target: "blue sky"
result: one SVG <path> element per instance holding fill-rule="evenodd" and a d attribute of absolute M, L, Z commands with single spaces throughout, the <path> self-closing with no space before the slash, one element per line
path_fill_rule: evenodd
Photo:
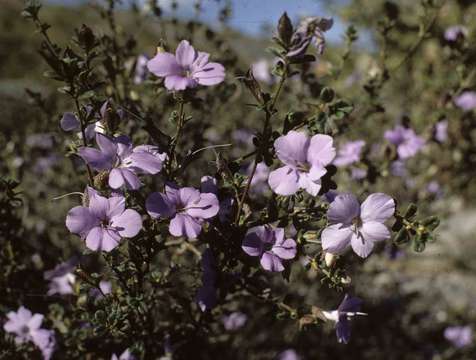
<path fill-rule="evenodd" d="M 334 26 L 327 34 L 327 38 L 329 42 L 341 42 L 346 26 L 332 9 L 336 4 L 348 2 L 348 0 L 238 0 L 230 0 L 232 4 L 232 15 L 229 24 L 232 28 L 252 36 L 259 36 L 264 25 L 268 24 L 274 27 L 282 13 L 286 11 L 292 20 L 295 21 L 303 16 L 310 16 L 315 15 L 334 18 Z M 209 0 L 202 0 L 202 11 L 198 18 L 213 26 L 218 26 L 217 15 L 225 1 Z M 195 0 L 177 0 L 179 6 L 177 15 L 185 19 L 196 18 L 194 7 Z M 165 15 L 172 15 L 170 4 L 173 2 L 169 0 L 159 0 L 158 2 L 164 11 Z M 51 3 L 63 4 L 67 4 L 71 5 L 79 3 L 86 3 L 88 0 L 50 0 Z M 368 43 L 368 38 L 364 35 L 361 43 Z M 326 6 L 325 3 L 332 3 L 332 7 Z M 127 4 L 127 0 L 122 1 Z M 145 3 L 145 0 L 140 0 Z"/>
<path fill-rule="evenodd" d="M 319 15 L 328 17 L 331 16 L 335 18 L 335 24 L 328 34 L 329 41 L 339 41 L 345 29 L 344 24 L 329 9 L 324 6 L 322 1 L 316 0 L 234 0 L 232 3 L 232 15 L 229 24 L 231 27 L 242 32 L 255 36 L 260 34 L 264 24 L 270 24 L 274 26 L 283 12 L 286 11 L 292 20 L 296 20 L 303 16 Z M 205 21 L 213 25 L 217 18 L 217 14 L 222 5 L 223 1 L 218 2 L 215 0 L 202 0 L 203 13 L 199 16 Z M 180 10 L 179 11 L 180 16 L 190 18 L 195 16 L 193 5 L 195 0 L 178 0 Z M 170 4 L 170 1 L 158 2 L 163 5 L 166 11 L 169 7 L 165 4 Z"/>

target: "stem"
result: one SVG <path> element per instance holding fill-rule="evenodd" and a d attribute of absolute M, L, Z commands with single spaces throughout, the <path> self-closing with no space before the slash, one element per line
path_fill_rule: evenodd
<path fill-rule="evenodd" d="M 84 120 L 81 111 L 79 103 L 77 97 L 74 98 L 74 99 L 78 114 L 80 120 L 80 124 L 82 137 L 84 147 L 88 146 L 86 137 Z M 88 163 L 86 163 L 86 167 L 87 169 L 90 186 L 94 186 L 94 181 L 91 168 L 90 167 Z"/>
<path fill-rule="evenodd" d="M 422 43 L 425 38 L 427 34 L 431 29 L 435 23 L 438 17 L 441 10 L 445 4 L 447 0 L 444 0 L 441 4 L 436 11 L 436 12 L 431 20 L 425 28 L 422 33 L 419 37 L 415 44 L 411 47 L 404 57 L 396 66 L 391 69 L 391 71 L 395 71 L 397 70 L 409 60 L 416 52 Z"/>
<path fill-rule="evenodd" d="M 238 208 L 237 213 L 235 219 L 235 223 L 238 224 L 244 203 L 249 192 L 254 175 L 255 175 L 258 164 L 258 159 L 263 155 L 265 144 L 267 144 L 269 132 L 268 129 L 271 117 L 274 114 L 276 102 L 282 90 L 285 81 L 287 77 L 287 71 L 285 71 L 279 82 L 278 87 L 276 91 L 270 106 L 265 108 L 266 115 L 262 133 L 263 133 L 263 140 L 259 148 L 256 152 L 255 158 L 252 170 L 247 182 L 244 192 L 240 200 L 238 198 Z M 285 65 L 287 70 L 287 63 L 286 65 Z"/>
<path fill-rule="evenodd" d="M 179 114 L 177 130 L 175 135 L 173 145 L 174 145 L 173 149 L 175 149 L 175 147 L 178 143 L 180 138 L 183 126 L 184 114 L 184 104 L 183 100 L 180 100 L 179 107 Z"/>
<path fill-rule="evenodd" d="M 179 99 L 179 108 L 178 112 L 179 112 L 176 132 L 172 140 L 170 150 L 169 149 L 170 159 L 169 164 L 171 170 L 172 164 L 172 160 L 175 165 L 177 165 L 177 158 L 175 152 L 176 147 L 180 139 L 180 138 L 184 123 L 184 103 L 183 99 Z"/>
<path fill-rule="evenodd" d="M 47 46 L 52 55 L 56 57 L 58 60 L 58 55 L 54 46 L 48 35 L 46 30 L 44 29 L 43 24 L 39 18 L 35 18 L 34 20 L 35 24 L 44 38 L 45 42 L 45 43 Z"/>

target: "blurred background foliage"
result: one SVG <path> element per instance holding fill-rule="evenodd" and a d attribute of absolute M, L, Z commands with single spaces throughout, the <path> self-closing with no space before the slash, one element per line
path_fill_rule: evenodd
<path fill-rule="evenodd" d="M 187 359 L 197 346 L 203 350 L 195 357 L 206 359 L 228 358 L 233 359 L 270 359 L 285 348 L 293 348 L 305 359 L 381 359 L 475 359 L 475 343 L 459 349 L 443 337 L 444 329 L 451 325 L 476 325 L 476 263 L 475 230 L 476 120 L 474 111 L 465 112 L 455 106 L 454 99 L 465 90 L 476 90 L 476 22 L 476 3 L 466 0 L 429 0 L 415 1 L 351 0 L 347 1 L 315 1 L 316 6 L 306 9 L 310 15 L 334 14 L 339 23 L 323 57 L 310 65 L 307 82 L 315 84 L 315 93 L 302 102 L 304 92 L 297 81 L 288 84 L 278 107 L 295 111 L 314 106 L 305 102 L 318 98 L 323 85 L 331 87 L 354 108 L 343 122 L 336 118 L 335 132 L 350 140 L 363 139 L 367 142 L 365 157 L 371 158 L 375 151 L 392 152 L 383 139 L 383 132 L 399 123 L 407 123 L 428 142 L 422 152 L 407 162 L 407 172 L 402 176 L 393 176 L 389 166 L 378 170 L 379 176 L 358 181 L 350 180 L 351 169 L 340 170 L 338 177 L 343 189 L 361 193 L 368 189 L 385 191 L 401 201 L 401 205 L 422 202 L 423 214 L 439 213 L 443 220 L 435 242 L 431 243 L 423 254 L 413 254 L 409 248 L 391 246 L 364 262 L 357 259 L 359 272 L 351 274 L 355 292 L 365 300 L 365 310 L 370 316 L 354 322 L 354 338 L 346 347 L 336 343 L 332 327 L 320 326 L 299 331 L 284 310 L 281 321 L 276 321 L 276 312 L 254 301 L 244 304 L 230 302 L 226 311 L 239 310 L 249 315 L 247 325 L 236 332 L 224 332 L 216 322 L 202 334 L 185 334 L 193 339 L 177 350 L 177 358 Z M 23 304 L 32 304 L 38 300 L 28 294 L 46 292 L 40 273 L 78 253 L 82 247 L 81 241 L 69 235 L 64 227 L 65 213 L 76 203 L 72 198 L 53 199 L 84 186 L 74 171 L 80 165 L 76 158 L 63 158 L 68 142 L 58 125 L 62 114 L 74 105 L 57 91 L 58 83 L 43 76 L 47 66 L 37 52 L 40 42 L 33 25 L 21 18 L 22 2 L 14 0 L 3 0 L 0 13 L 0 125 L 0 173 L 3 179 L 19 181 L 18 188 L 7 182 L 0 187 L 2 196 L 11 198 L 12 190 L 22 202 L 14 201 L 5 215 L 10 228 L 17 224 L 18 232 L 1 231 L 0 236 L 9 237 L 9 244 L 28 256 L 15 260 L 16 266 L 38 271 L 38 275 L 7 280 L 23 284 L 24 291 L 17 294 Z M 216 1 L 218 19 L 205 19 L 205 24 L 180 15 L 181 7 L 194 14 L 193 2 L 178 3 L 177 12 L 155 13 L 142 3 L 127 2 L 117 9 L 117 32 L 130 51 L 131 70 L 136 55 L 153 56 L 157 45 L 164 41 L 171 50 L 183 38 L 190 39 L 196 47 L 211 53 L 227 67 L 227 85 L 207 98 L 208 114 L 196 108 L 198 129 L 189 129 L 184 138 L 197 145 L 234 143 L 240 149 L 232 156 L 240 156 L 253 149 L 250 141 L 260 118 L 258 112 L 246 105 L 251 100 L 239 80 L 252 63 L 264 58 L 271 62 L 273 58 L 267 51 L 277 18 L 261 25 L 259 32 L 251 33 L 227 26 L 233 23 L 234 9 L 241 6 L 239 1 Z M 101 16 L 97 5 L 55 2 L 46 4 L 42 11 L 42 20 L 51 25 L 50 36 L 57 44 L 68 44 L 76 29 L 86 22 L 97 35 L 108 31 L 107 18 Z M 295 263 L 289 285 L 275 278 L 273 288 L 288 287 L 289 303 L 335 304 L 338 299 L 326 296 L 312 271 Z M 173 106 L 167 99 L 156 105 L 149 83 L 134 86 L 124 97 L 142 101 L 155 111 L 165 129 Z M 452 25 L 464 25 L 468 31 L 466 37 L 450 44 L 444 37 L 445 30 Z M 214 159 L 212 154 L 203 158 L 190 174 L 191 182 L 198 186 L 197 174 L 204 174 Z M 448 140 L 440 143 L 434 139 L 434 125 L 442 119 L 448 120 Z M 103 344 L 104 357 L 115 351 L 114 341 Z M 1 313 L 16 307 L 14 303 L 2 303 Z M 235 131 L 248 128 L 243 141 Z M 438 191 L 430 191 L 427 185 L 431 182 L 438 184 Z M 370 171 L 364 160 L 356 166 Z M 9 256 L 4 248 L 2 260 Z"/>

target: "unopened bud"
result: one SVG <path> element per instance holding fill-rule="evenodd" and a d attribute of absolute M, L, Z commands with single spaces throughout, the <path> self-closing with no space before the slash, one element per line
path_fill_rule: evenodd
<path fill-rule="evenodd" d="M 342 277 L 341 279 L 341 283 L 344 285 L 349 285 L 351 283 L 351 279 L 350 276 L 345 276 L 347 277 Z"/>
<path fill-rule="evenodd" d="M 324 256 L 326 266 L 328 267 L 332 267 L 334 264 L 337 258 L 338 257 L 334 254 L 328 252 L 326 253 L 325 254 L 325 258 Z"/>
<path fill-rule="evenodd" d="M 317 232 L 315 231 L 308 231 L 303 234 L 303 238 L 306 240 L 316 240 L 317 238 Z"/>

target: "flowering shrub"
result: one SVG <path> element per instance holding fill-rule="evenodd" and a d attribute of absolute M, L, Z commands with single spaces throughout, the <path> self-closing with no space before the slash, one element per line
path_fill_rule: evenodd
<path fill-rule="evenodd" d="M 376 358 L 374 338 L 384 331 L 384 317 L 405 342 L 403 318 L 393 319 L 405 307 L 376 306 L 378 279 L 403 256 L 422 252 L 435 238 L 439 220 L 430 204 L 442 193 L 436 178 L 421 185 L 410 184 L 416 161 L 431 162 L 430 146 L 441 147 L 454 143 L 453 123 L 442 114 L 425 129 L 412 123 L 408 116 L 393 117 L 392 121 L 358 124 L 361 117 L 376 119 L 386 111 L 381 97 L 391 76 L 385 53 L 381 64 L 375 65 L 363 87 L 368 96 L 364 100 L 348 81 L 341 81 L 348 65 L 356 71 L 358 54 L 351 56 L 358 35 L 352 25 L 346 32 L 347 48 L 343 55 L 326 44 L 326 34 L 335 23 L 331 18 L 309 17 L 293 23 L 285 12 L 271 37 L 273 60 L 260 60 L 254 65 L 239 56 L 229 40 L 198 22 L 189 23 L 190 32 L 174 31 L 175 36 L 158 35 L 147 47 L 147 54 L 138 53 L 136 41 L 118 25 L 121 11 L 112 0 L 96 8 L 108 26 L 106 32 L 83 25 L 67 46 L 56 42 L 35 1 L 27 3 L 22 15 L 33 22 L 42 38 L 39 51 L 49 69 L 44 75 L 60 84 L 62 111 L 51 113 L 40 94 L 31 92 L 31 97 L 44 111 L 50 136 L 30 139 L 30 148 L 49 149 L 59 142 L 56 158 L 42 158 L 37 180 L 55 183 L 54 191 L 46 187 L 41 196 L 46 196 L 52 209 L 33 211 L 46 229 L 33 229 L 40 221 L 21 217 L 21 209 L 30 206 L 28 195 L 18 192 L 16 183 L 2 178 L 0 204 L 7 220 L 0 222 L 1 257 L 6 269 L 0 280 L 5 293 L 0 301 L 4 333 L 0 338 L 0 354 L 8 358 L 187 359 L 213 359 L 227 357 L 239 359 L 294 359 L 351 354 L 358 348 L 363 358 Z M 474 91 L 459 89 L 452 94 L 446 105 L 468 120 L 457 124 L 468 127 L 475 106 Z M 471 327 L 452 325 L 440 333 L 461 352 L 472 345 Z M 468 33 L 463 26 L 454 26 L 442 35 L 452 48 L 462 46 Z M 398 17 L 393 3 L 385 2 L 384 44 Z M 409 62 L 430 28 L 422 27 L 425 33 L 394 68 L 395 72 Z M 333 63 L 333 70 L 321 76 L 312 67 Z M 154 1 L 150 10 L 166 26 Z M 398 358 L 412 358 L 410 352 L 395 350 Z M 461 156 L 471 158 L 471 150 L 461 146 Z M 448 165 L 457 173 L 462 163 Z M 40 241 L 20 241 L 29 235 Z M 363 13 L 354 11 L 356 24 Z M 429 12 L 435 5 L 423 5 Z M 149 15 L 140 21 L 152 21 Z"/>

